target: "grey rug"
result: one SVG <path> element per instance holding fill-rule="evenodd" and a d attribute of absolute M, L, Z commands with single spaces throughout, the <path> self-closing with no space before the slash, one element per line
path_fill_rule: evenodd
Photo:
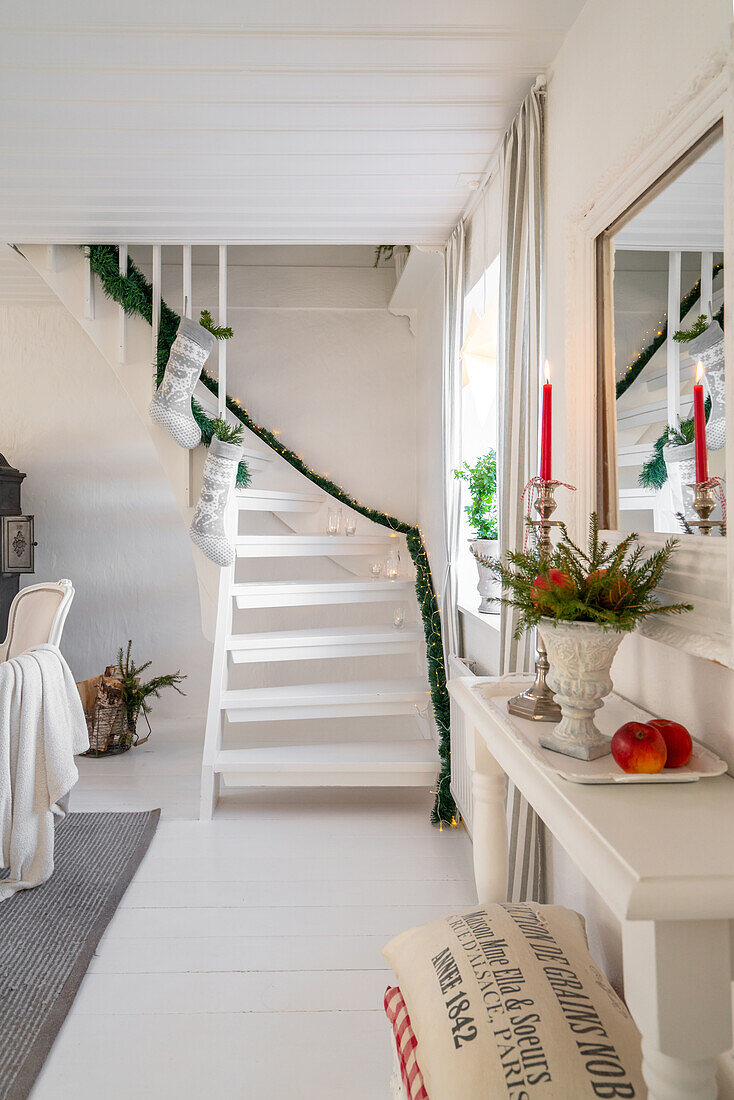
<path fill-rule="evenodd" d="M 98 943 L 150 843 L 158 824 L 160 809 L 138 813 L 72 813 L 58 823 L 55 838 L 55 873 L 47 883 L 33 890 L 22 891 L 0 905 L 0 1100 L 24 1100 L 29 1094 L 55 1038 L 71 1006 Z"/>

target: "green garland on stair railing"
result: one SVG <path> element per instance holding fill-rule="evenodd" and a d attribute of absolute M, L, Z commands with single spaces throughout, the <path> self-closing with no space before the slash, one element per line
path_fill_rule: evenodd
<path fill-rule="evenodd" d="M 125 313 L 140 316 L 152 326 L 152 286 L 128 257 L 127 275 L 120 274 L 118 247 L 110 245 L 91 245 L 83 248 L 92 269 L 99 277 L 106 295 L 123 307 Z M 161 305 L 156 360 L 156 386 L 161 383 L 181 318 L 162 301 Z M 192 400 L 192 413 L 201 430 L 203 444 L 208 447 L 215 432 L 215 421 L 207 415 L 197 402 Z M 236 482 L 239 488 L 246 487 L 250 481 L 250 473 L 245 462 L 240 462 Z"/>
<path fill-rule="evenodd" d="M 304 476 L 343 504 L 376 523 L 406 536 L 408 550 L 416 570 L 416 593 L 423 622 L 427 653 L 428 675 L 435 718 L 438 729 L 440 766 L 431 818 L 434 824 L 456 824 L 456 807 L 450 789 L 450 715 L 440 618 L 429 561 L 419 528 L 357 501 L 338 485 L 310 468 L 301 457 L 281 443 L 274 433 L 256 424 L 237 400 L 227 397 L 226 406 L 244 425 Z M 137 314 L 152 324 L 152 287 L 129 258 L 127 277 L 119 273 L 118 247 L 110 245 L 92 245 L 84 247 L 92 268 L 99 276 L 105 293 L 123 307 L 126 313 Z M 161 316 L 157 348 L 156 381 L 161 382 L 180 320 L 177 314 L 161 300 Z M 192 413 L 202 429 L 202 439 L 208 446 L 213 432 L 213 422 L 193 400 Z M 213 395 L 218 393 L 218 381 L 204 370 L 200 379 Z"/>
<path fill-rule="evenodd" d="M 620 398 L 639 376 L 644 368 L 657 351 L 665 342 L 667 338 L 667 321 L 661 321 L 657 329 L 655 337 L 646 347 L 641 350 L 632 362 L 626 368 L 616 385 L 616 399 Z M 679 313 L 680 318 L 684 318 L 700 297 L 702 281 L 698 280 L 687 294 L 681 299 Z M 715 263 L 711 272 L 713 279 L 723 268 L 723 263 Z"/>

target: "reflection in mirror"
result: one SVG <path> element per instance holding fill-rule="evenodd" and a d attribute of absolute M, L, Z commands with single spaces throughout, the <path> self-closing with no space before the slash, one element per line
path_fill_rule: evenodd
<path fill-rule="evenodd" d="M 714 506 L 708 519 L 722 521 L 725 470 L 724 327 L 724 162 L 721 126 L 710 134 L 597 240 L 599 395 L 598 497 L 605 526 L 625 531 L 723 534 L 720 523 L 708 530 L 698 525 L 705 507 L 702 492 Z M 698 443 L 695 438 L 694 404 L 699 399 Z M 693 486 L 706 480 L 714 483 L 696 495 Z M 696 390 L 697 364 L 702 363 L 701 389 Z"/>

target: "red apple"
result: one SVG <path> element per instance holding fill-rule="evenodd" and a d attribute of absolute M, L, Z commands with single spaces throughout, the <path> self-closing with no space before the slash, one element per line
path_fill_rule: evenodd
<path fill-rule="evenodd" d="M 660 732 L 665 742 L 667 750 L 667 756 L 666 767 L 671 768 L 681 767 L 688 763 L 692 754 L 692 739 L 687 729 L 681 724 L 671 720 L 663 719 L 654 719 L 648 724 Z"/>
<path fill-rule="evenodd" d="M 646 774 L 657 774 L 665 767 L 667 755 L 666 743 L 661 733 L 650 724 L 633 721 L 624 724 L 615 733 L 611 742 L 611 752 L 616 763 L 627 773 Z"/>
<path fill-rule="evenodd" d="M 533 582 L 531 590 L 531 596 L 536 607 L 540 610 L 549 608 L 553 604 L 545 598 L 545 593 L 549 593 L 552 587 L 563 589 L 573 589 L 574 585 L 569 575 L 557 568 L 551 568 L 546 576 L 538 575 Z"/>
<path fill-rule="evenodd" d="M 597 598 L 600 605 L 610 610 L 617 610 L 628 601 L 632 593 L 631 587 L 625 577 L 620 574 L 609 576 L 608 569 L 598 569 L 587 576 L 586 581 L 589 586 L 597 585 Z"/>

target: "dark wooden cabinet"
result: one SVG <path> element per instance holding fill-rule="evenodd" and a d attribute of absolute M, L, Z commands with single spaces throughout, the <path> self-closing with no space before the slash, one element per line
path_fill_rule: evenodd
<path fill-rule="evenodd" d="M 26 474 L 11 466 L 4 456 L 0 454 L 0 515 L 9 515 L 14 516 L 22 514 L 21 497 L 21 485 Z M 1 573 L 0 578 L 0 641 L 5 637 L 10 606 L 14 597 L 19 590 L 20 578 L 19 573 Z"/>

